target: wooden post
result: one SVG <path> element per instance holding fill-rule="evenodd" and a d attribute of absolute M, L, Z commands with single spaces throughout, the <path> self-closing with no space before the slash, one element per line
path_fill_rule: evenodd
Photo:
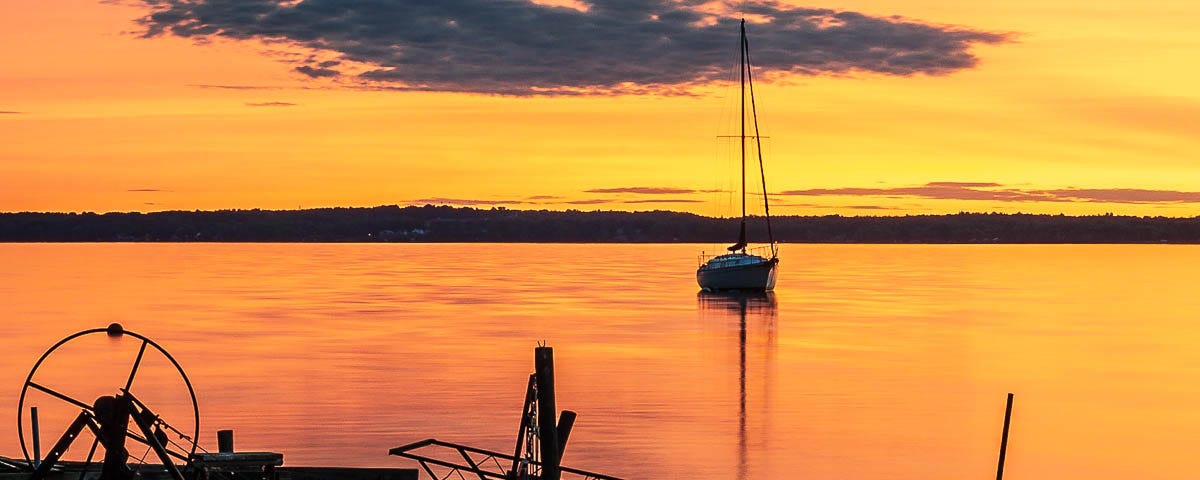
<path fill-rule="evenodd" d="M 553 348 L 544 346 L 535 348 L 535 370 L 537 377 L 538 425 L 538 432 L 540 436 L 540 449 L 542 469 L 540 480 L 561 480 L 559 442 L 557 435 L 557 414 L 555 400 L 554 385 Z"/>
<path fill-rule="evenodd" d="M 1006 453 L 1007 444 L 1009 433 L 1014 393 L 1008 393 L 1007 397 L 1007 401 L 999 456 L 996 480 L 1002 480 Z"/>
<path fill-rule="evenodd" d="M 218 448 L 219 453 L 234 453 L 234 430 L 217 430 Z"/>
<path fill-rule="evenodd" d="M 33 462 L 33 468 L 36 470 L 40 465 L 41 457 L 40 438 L 39 423 L 38 408 L 34 406 L 30 408 L 31 416 L 31 421 L 32 439 L 34 455 Z"/>
<path fill-rule="evenodd" d="M 559 458 L 560 462 L 565 451 L 565 447 L 567 442 L 575 420 L 578 415 L 574 412 L 569 410 L 565 410 L 561 413 L 557 427 L 557 433 L 559 445 Z"/>

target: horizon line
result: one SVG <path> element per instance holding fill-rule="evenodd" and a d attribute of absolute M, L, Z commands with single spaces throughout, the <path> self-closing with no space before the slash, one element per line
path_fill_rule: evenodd
<path fill-rule="evenodd" d="M 571 208 L 560 210 L 544 208 L 534 209 L 511 208 L 503 205 L 495 205 L 487 207 L 447 204 L 431 204 L 415 205 L 385 204 L 372 206 L 333 206 L 286 209 L 277 209 L 256 207 L 208 209 L 169 209 L 143 212 L 134 210 L 123 211 L 113 210 L 101 212 L 84 210 L 80 211 L 0 211 L 0 215 L 22 215 L 31 214 L 54 215 L 91 215 L 128 214 L 149 215 L 171 213 L 261 212 L 296 212 L 334 210 L 367 210 L 385 208 L 446 208 L 482 211 L 606 213 L 638 214 L 643 213 L 670 213 L 714 219 L 735 219 L 741 216 L 713 216 L 684 211 L 659 209 L 647 210 L 604 210 L 600 209 L 586 210 Z M 1146 215 L 1122 214 L 1111 212 L 1092 214 L 1042 213 L 1017 212 L 1009 213 L 994 211 L 962 211 L 954 213 L 856 214 L 845 214 L 839 213 L 796 215 L 771 215 L 775 218 L 804 217 L 814 218 L 827 217 L 874 218 L 936 217 L 964 215 L 1035 216 L 1076 218 L 1099 217 L 1200 219 L 1200 215 L 1188 216 Z M 748 218 L 765 218 L 765 215 L 753 214 Z"/>

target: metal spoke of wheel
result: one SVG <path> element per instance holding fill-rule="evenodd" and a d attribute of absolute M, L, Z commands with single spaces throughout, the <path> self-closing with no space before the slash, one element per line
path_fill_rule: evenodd
<path fill-rule="evenodd" d="M 151 446 L 150 441 L 138 434 L 127 430 L 126 435 L 127 437 L 147 446 Z M 163 445 L 164 450 L 171 456 L 186 462 L 190 460 L 187 455 L 175 452 Z"/>
<path fill-rule="evenodd" d="M 139 367 L 144 355 L 148 342 L 143 340 L 136 358 L 134 362 L 125 385 L 124 390 L 129 390 L 134 380 Z"/>
<path fill-rule="evenodd" d="M 66 395 L 32 381 L 28 381 L 27 385 L 50 395 L 59 399 L 77 406 L 85 410 L 92 411 L 92 406 L 77 400 Z"/>

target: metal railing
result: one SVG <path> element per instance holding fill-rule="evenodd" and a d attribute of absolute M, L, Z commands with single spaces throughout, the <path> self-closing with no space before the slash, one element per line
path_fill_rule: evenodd
<path fill-rule="evenodd" d="M 765 258 L 772 258 L 773 254 L 777 251 L 778 246 L 769 244 L 745 249 L 745 253 L 752 255 L 756 255 Z M 718 254 L 707 254 L 704 252 L 698 256 L 698 266 L 704 265 L 706 263 L 710 260 L 719 256 L 726 255 L 733 253 L 741 253 L 741 251 L 736 252 L 726 252 Z"/>
<path fill-rule="evenodd" d="M 511 455 L 434 439 L 428 439 L 391 449 L 389 454 L 416 460 L 432 479 L 465 478 L 468 474 L 483 479 L 510 480 L 521 477 L 515 472 L 509 471 L 503 466 L 515 460 L 520 461 Z M 561 473 L 585 480 L 622 480 L 619 478 L 567 467 L 559 466 Z M 534 478 L 540 477 L 540 463 L 535 461 L 530 465 Z M 441 467 L 442 472 L 436 472 L 433 467 Z M 461 463 L 453 457 L 461 457 Z"/>

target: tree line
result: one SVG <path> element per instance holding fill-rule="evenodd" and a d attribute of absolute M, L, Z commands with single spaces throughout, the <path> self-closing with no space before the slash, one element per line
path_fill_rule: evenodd
<path fill-rule="evenodd" d="M 688 213 L 664 211 L 647 212 L 516 210 L 425 205 L 287 210 L 168 211 L 149 213 L 0 213 L 0 242 L 416 242 L 713 243 L 735 241 L 739 219 L 705 217 Z M 920 215 L 848 217 L 836 215 L 772 217 L 771 231 L 777 241 L 796 243 L 1200 243 L 1200 218 L 1118 216 L 1114 215 L 1079 216 L 989 213 L 963 213 L 946 215 Z M 751 218 L 748 225 L 751 242 L 763 242 L 767 237 L 766 222 L 761 218 Z"/>

